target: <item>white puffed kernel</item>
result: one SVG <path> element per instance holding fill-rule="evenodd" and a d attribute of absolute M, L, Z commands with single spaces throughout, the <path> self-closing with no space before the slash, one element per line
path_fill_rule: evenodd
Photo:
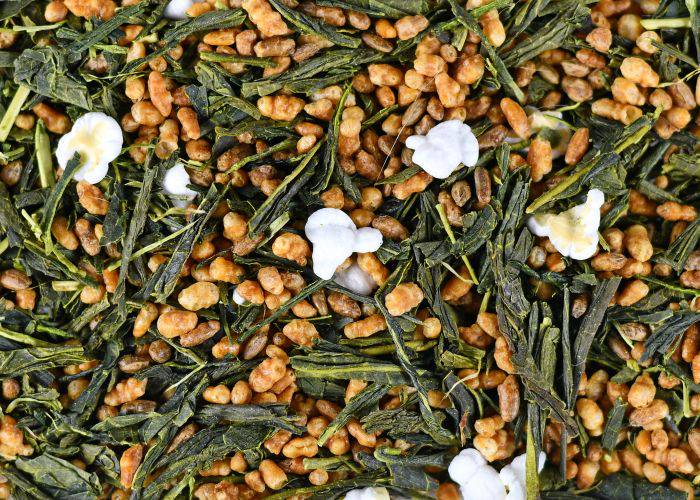
<path fill-rule="evenodd" d="M 509 465 L 504 466 L 499 473 L 501 480 L 507 489 L 508 493 L 505 500 L 526 500 L 526 454 L 522 454 L 514 458 Z M 546 456 L 545 452 L 540 452 L 538 459 L 538 474 L 545 465 Z"/>
<path fill-rule="evenodd" d="M 56 151 L 56 158 L 61 168 L 65 169 L 68 163 L 77 152 L 81 158 L 81 166 L 74 175 L 75 180 L 95 184 L 101 181 L 106 175 L 109 169 L 109 164 L 120 154 L 123 143 L 122 131 L 118 122 L 110 116 L 100 112 L 91 112 L 83 115 L 75 121 L 70 132 L 62 136 L 58 143 Z"/>
<path fill-rule="evenodd" d="M 555 159 L 564 155 L 571 137 L 571 131 L 568 125 L 562 120 L 563 114 L 560 112 L 550 110 L 540 111 L 533 107 L 526 107 L 530 128 L 534 134 L 540 134 L 549 141 L 552 149 L 552 158 Z"/>
<path fill-rule="evenodd" d="M 233 301 L 238 305 L 242 305 L 246 303 L 247 302 L 245 298 L 238 293 L 237 289 L 234 289 L 232 296 Z"/>
<path fill-rule="evenodd" d="M 307 219 L 304 232 L 313 245 L 312 259 L 314 273 L 322 279 L 332 279 L 337 267 L 355 252 L 367 253 L 376 251 L 382 245 L 382 234 L 375 228 L 362 228 L 358 229 L 350 217 L 341 210 L 333 208 L 324 208 L 316 211 Z"/>
<path fill-rule="evenodd" d="M 390 500 L 389 493 L 385 487 L 368 487 L 360 489 L 354 489 L 347 492 L 343 500 Z"/>
<path fill-rule="evenodd" d="M 357 264 L 353 263 L 352 265 L 335 273 L 334 280 L 336 283 L 360 295 L 368 296 L 377 288 L 377 284 L 374 279 Z"/>
<path fill-rule="evenodd" d="M 552 158 L 555 159 L 565 155 L 571 136 L 571 131 L 568 125 L 562 120 L 563 116 L 561 112 L 549 110 L 541 111 L 532 106 L 526 106 L 524 110 L 528 116 L 528 121 L 530 128 L 534 135 L 538 135 L 545 139 L 550 143 L 552 150 Z M 505 139 L 508 144 L 515 144 L 523 140 L 512 131 Z M 529 147 L 521 148 L 525 153 L 529 152 Z"/>
<path fill-rule="evenodd" d="M 468 167 L 475 166 L 479 156 L 479 148 L 478 141 L 468 125 L 458 120 L 450 120 L 441 123 L 430 129 L 427 135 L 414 135 L 407 138 L 405 143 L 407 147 L 414 150 L 412 161 L 433 177 L 441 179 L 447 178 L 451 173 L 459 168 L 460 164 Z"/>
<path fill-rule="evenodd" d="M 205 0 L 170 0 L 164 11 L 164 17 L 174 20 L 182 20 L 187 18 L 187 11 L 193 4 L 201 2 Z"/>
<path fill-rule="evenodd" d="M 178 162 L 172 167 L 166 171 L 163 180 L 163 188 L 165 193 L 169 195 L 174 205 L 183 209 L 197 194 L 197 192 L 189 188 L 190 178 L 183 164 Z"/>
<path fill-rule="evenodd" d="M 542 237 L 547 236 L 560 254 L 578 260 L 584 260 L 593 256 L 596 250 L 598 242 L 598 230 L 600 223 L 600 209 L 604 202 L 604 193 L 597 189 L 593 189 L 588 192 L 586 203 L 572 207 L 568 210 L 558 214 L 548 213 L 537 214 L 528 218 L 527 225 L 532 233 Z"/>
<path fill-rule="evenodd" d="M 475 500 L 504 500 L 506 496 L 506 490 L 496 470 L 489 465 L 481 453 L 473 448 L 466 448 L 454 457 L 448 468 L 449 477 L 460 486 L 460 490 L 464 499 Z"/>

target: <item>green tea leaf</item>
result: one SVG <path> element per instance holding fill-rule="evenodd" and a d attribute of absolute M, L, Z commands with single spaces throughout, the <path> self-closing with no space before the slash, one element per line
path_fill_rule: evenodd
<path fill-rule="evenodd" d="M 112 18 L 102 23 L 86 35 L 80 37 L 68 47 L 68 50 L 74 52 L 81 52 L 91 47 L 97 43 L 102 41 L 124 24 L 128 23 L 129 19 L 138 14 L 143 13 L 149 2 L 140 2 L 133 5 L 118 10 Z"/>
<path fill-rule="evenodd" d="M 197 210 L 192 218 L 190 227 L 183 235 L 177 243 L 168 262 L 159 268 L 158 279 L 155 284 L 154 291 L 157 301 L 165 301 L 167 297 L 171 294 L 175 287 L 182 268 L 189 256 L 196 241 L 201 234 L 207 221 L 208 221 L 226 191 L 225 189 L 219 192 L 213 183 L 210 188 L 202 200 Z"/>
<path fill-rule="evenodd" d="M 700 313 L 691 311 L 679 311 L 670 318 L 662 323 L 652 333 L 647 339 L 644 344 L 644 352 L 640 360 L 642 362 L 659 354 L 669 357 L 671 353 L 666 350 L 686 331 L 688 327 L 700 320 Z"/>
<path fill-rule="evenodd" d="M 686 263 L 691 252 L 697 247 L 700 240 L 700 219 L 696 219 L 686 227 L 682 233 L 671 243 L 667 249 L 656 258 L 657 261 L 671 266 L 677 273 L 681 273 Z"/>
<path fill-rule="evenodd" d="M 27 87 L 37 94 L 62 102 L 74 105 L 87 110 L 92 109 L 92 101 L 87 86 L 72 76 L 67 64 L 71 60 L 68 54 L 60 48 L 50 46 L 41 48 L 24 50 L 14 62 L 14 78 L 16 83 Z"/>
<path fill-rule="evenodd" d="M 389 386 L 378 384 L 372 384 L 355 395 L 328 426 L 318 438 L 318 445 L 323 446 L 334 433 L 344 426 L 355 415 L 364 410 L 376 405 L 379 401 L 389 390 Z"/>
<path fill-rule="evenodd" d="M 8 350 L 0 351 L 0 376 L 10 377 L 69 365 L 76 364 L 86 361 L 86 357 L 81 346 L 53 346 L 49 347 L 35 347 L 23 349 Z"/>
<path fill-rule="evenodd" d="M 622 400 L 618 398 L 613 406 L 608 413 L 605 428 L 602 436 L 601 437 L 601 443 L 604 449 L 611 451 L 616 447 L 619 433 L 622 427 L 623 421 L 627 408 L 627 404 L 622 402 Z"/>
<path fill-rule="evenodd" d="M 633 477 L 624 473 L 618 473 L 606 477 L 595 487 L 587 494 L 596 499 L 603 500 L 681 500 L 685 497 L 683 492 L 676 491 L 661 485 L 656 485 L 641 479 Z"/>
<path fill-rule="evenodd" d="M 396 19 L 409 15 L 423 14 L 427 12 L 429 7 L 427 1 L 423 0 L 341 0 L 320 0 L 317 4 L 336 7 L 363 12 L 374 17 L 382 17 Z"/>
<path fill-rule="evenodd" d="M 576 392 L 584 370 L 589 349 L 603 321 L 607 308 L 621 281 L 619 277 L 601 280 L 594 290 L 590 304 L 578 330 L 575 335 L 572 354 L 573 370 L 573 379 L 572 392 Z"/>
<path fill-rule="evenodd" d="M 462 25 L 469 30 L 479 35 L 493 67 L 492 74 L 503 84 L 505 91 L 512 95 L 521 103 L 525 103 L 525 97 L 522 91 L 517 85 L 510 74 L 506 65 L 494 48 L 488 41 L 481 28 L 472 15 L 454 0 L 448 0 L 453 14 Z"/>
<path fill-rule="evenodd" d="M 15 461 L 17 469 L 32 477 L 35 482 L 42 485 L 42 489 L 50 496 L 69 500 L 90 499 L 97 499 L 103 492 L 97 474 L 86 472 L 65 460 L 45 453 L 29 459 L 20 458 Z"/>
<path fill-rule="evenodd" d="M 361 42 L 359 38 L 346 35 L 333 27 L 301 12 L 290 8 L 278 0 L 268 0 L 273 7 L 281 14 L 284 19 L 296 27 L 303 34 L 319 36 L 326 39 L 336 45 L 353 48 L 358 48 Z"/>

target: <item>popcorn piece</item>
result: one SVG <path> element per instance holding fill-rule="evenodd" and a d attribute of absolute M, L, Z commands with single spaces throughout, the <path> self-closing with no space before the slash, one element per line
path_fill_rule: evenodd
<path fill-rule="evenodd" d="M 471 500 L 506 500 L 506 491 L 497 471 L 487 463 L 482 454 L 474 448 L 468 448 L 463 450 L 453 459 L 448 468 L 449 477 L 459 485 L 463 498 Z"/>
<path fill-rule="evenodd" d="M 347 492 L 344 498 L 346 500 L 390 500 L 390 496 L 386 488 L 382 487 L 367 487 L 360 489 L 354 489 Z"/>
<path fill-rule="evenodd" d="M 341 210 L 333 208 L 323 208 L 310 215 L 305 227 L 305 233 L 307 237 L 313 244 L 313 251 L 312 256 L 314 273 L 323 279 L 331 279 L 337 268 L 342 263 L 355 252 L 366 253 L 375 251 L 382 245 L 382 234 L 375 228 L 357 228 L 351 218 Z"/>
<path fill-rule="evenodd" d="M 197 195 L 197 192 L 189 188 L 190 178 L 183 164 L 178 162 L 171 168 L 166 171 L 163 181 L 163 190 L 169 195 L 176 207 L 183 208 Z"/>
<path fill-rule="evenodd" d="M 448 468 L 448 472 L 452 480 L 459 484 L 463 498 L 471 500 L 526 500 L 526 454 L 514 458 L 510 464 L 505 466 L 499 473 L 494 468 L 487 464 L 486 460 L 478 450 L 471 448 L 463 450 L 453 459 Z M 538 461 L 538 473 L 542 470 L 547 456 L 541 451 Z"/>
<path fill-rule="evenodd" d="M 82 165 L 73 178 L 77 181 L 83 181 L 93 184 L 100 182 L 107 174 L 110 163 L 120 154 L 123 143 L 122 131 L 118 122 L 111 117 L 101 112 L 91 112 L 85 114 L 76 120 L 70 132 L 60 138 L 56 151 L 56 157 L 61 168 L 64 169 L 77 151 L 81 157 Z"/>
<path fill-rule="evenodd" d="M 336 283 L 360 295 L 366 296 L 371 294 L 373 290 L 377 288 L 377 284 L 372 277 L 355 263 L 347 268 L 337 272 L 334 279 Z"/>
<path fill-rule="evenodd" d="M 501 480 L 509 492 L 506 496 L 506 500 L 526 500 L 526 454 L 522 454 L 514 458 L 509 465 L 502 468 L 499 474 Z M 540 452 L 538 459 L 538 473 L 544 467 L 546 456 L 544 452 Z"/>
<path fill-rule="evenodd" d="M 563 156 L 566 152 L 569 141 L 571 137 L 571 132 L 568 126 L 562 120 L 562 113 L 548 110 L 540 111 L 533 107 L 527 107 L 525 112 L 528 112 L 528 120 L 531 130 L 536 134 L 542 132 L 543 137 L 549 141 L 552 147 L 552 158 L 555 159 Z"/>
<path fill-rule="evenodd" d="M 598 230 L 600 223 L 600 209 L 604 202 L 604 193 L 596 188 L 589 191 L 585 203 L 575 206 L 564 212 L 557 214 L 548 213 L 538 214 L 530 217 L 527 222 L 528 227 L 532 233 L 538 236 L 547 236 L 555 247 L 563 256 L 567 256 L 577 260 L 584 260 L 592 257 L 596 250 L 598 242 Z"/>
<path fill-rule="evenodd" d="M 479 156 L 479 147 L 478 142 L 470 127 L 458 120 L 450 120 L 441 123 L 432 128 L 426 136 L 416 135 L 408 137 L 405 144 L 409 148 L 414 150 L 412 161 L 418 165 L 429 174 L 436 178 L 445 179 L 462 164 L 467 167 L 475 165 Z"/>
<path fill-rule="evenodd" d="M 532 106 L 528 106 L 523 109 L 527 114 L 528 123 L 531 133 L 538 135 L 545 139 L 551 144 L 552 152 L 552 159 L 559 158 L 565 154 L 572 134 L 570 129 L 562 119 L 563 116 L 561 112 L 546 110 L 541 111 Z M 505 141 L 511 144 L 519 143 L 522 139 L 514 133 L 505 138 Z M 522 150 L 527 153 L 530 148 L 526 147 Z"/>
<path fill-rule="evenodd" d="M 187 19 L 187 10 L 195 3 L 199 3 L 205 0 L 170 0 L 164 11 L 164 16 L 169 19 L 178 20 L 182 20 Z"/>
<path fill-rule="evenodd" d="M 247 302 L 245 298 L 241 296 L 239 292 L 238 291 L 234 289 L 232 296 L 233 301 L 238 305 L 242 305 L 246 303 Z"/>

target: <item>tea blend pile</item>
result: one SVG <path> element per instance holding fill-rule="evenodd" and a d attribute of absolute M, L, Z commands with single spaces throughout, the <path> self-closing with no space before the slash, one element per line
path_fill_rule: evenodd
<path fill-rule="evenodd" d="M 334 499 L 436 498 L 441 499 L 693 499 L 700 488 L 700 219 L 700 15 L 696 0 L 319 0 L 5 0 L 0 5 L 0 498 L 30 499 Z"/>

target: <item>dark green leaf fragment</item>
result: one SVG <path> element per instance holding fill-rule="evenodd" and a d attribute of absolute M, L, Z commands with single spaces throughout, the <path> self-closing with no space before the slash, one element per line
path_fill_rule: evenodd
<path fill-rule="evenodd" d="M 374 17 L 381 17 L 393 19 L 397 19 L 409 15 L 425 14 L 428 10 L 429 6 L 427 1 L 423 0 L 319 0 L 317 4 L 336 7 L 363 12 Z"/>
<path fill-rule="evenodd" d="M 606 477 L 596 486 L 586 494 L 592 498 L 603 500 L 681 500 L 686 498 L 686 494 L 680 491 L 674 490 L 662 485 L 656 485 L 639 478 L 633 477 L 624 473 L 618 473 Z"/>
<path fill-rule="evenodd" d="M 686 263 L 691 252 L 697 247 L 700 240 L 700 219 L 697 218 L 688 225 L 685 229 L 669 246 L 666 250 L 656 257 L 657 261 L 671 266 L 677 273 L 681 273 Z"/>
<path fill-rule="evenodd" d="M 24 8 L 34 2 L 36 0 L 5 0 L 0 6 L 0 21 L 7 19 L 16 15 Z"/>
<path fill-rule="evenodd" d="M 87 86 L 71 75 L 71 71 L 68 66 L 70 59 L 69 53 L 57 47 L 50 46 L 41 48 L 24 50 L 14 62 L 14 78 L 16 83 L 24 85 L 40 95 L 65 103 L 74 105 L 87 110 L 92 109 L 92 101 Z"/>
<path fill-rule="evenodd" d="M 587 356 L 594 339 L 603 321 L 607 308 L 621 281 L 621 278 L 616 277 L 600 281 L 600 284 L 595 287 L 590 304 L 578 330 L 575 335 L 572 354 L 573 372 L 573 385 L 568 389 L 574 393 L 567 395 L 567 401 L 572 401 L 576 392 L 583 373 L 585 369 Z"/>
<path fill-rule="evenodd" d="M 100 24 L 96 28 L 80 37 L 68 47 L 68 50 L 74 52 L 81 52 L 89 48 L 108 37 L 112 33 L 117 30 L 121 26 L 128 23 L 129 19 L 145 10 L 149 2 L 140 2 L 133 5 L 118 10 L 112 18 Z"/>
<path fill-rule="evenodd" d="M 156 301 L 163 302 L 170 296 L 175 287 L 182 268 L 189 256 L 194 245 L 204 229 L 204 226 L 211 216 L 226 191 L 225 187 L 220 193 L 216 186 L 212 184 L 191 220 L 189 229 L 184 233 L 177 243 L 168 262 L 159 268 L 160 273 L 154 289 Z"/>
<path fill-rule="evenodd" d="M 627 408 L 627 404 L 623 403 L 621 399 L 617 399 L 614 406 L 609 410 L 604 431 L 601 437 L 601 443 L 604 449 L 611 451 L 614 449 L 617 443 L 619 433 L 622 428 L 625 412 Z"/>
<path fill-rule="evenodd" d="M 51 226 L 58 206 L 63 197 L 65 191 L 81 164 L 80 156 L 77 153 L 68 163 L 64 172 L 60 179 L 52 189 L 45 205 L 41 223 L 41 228 L 43 236 L 44 242 L 47 248 L 51 248 L 52 243 Z"/>
<path fill-rule="evenodd" d="M 534 58 L 545 51 L 561 47 L 563 42 L 578 28 L 589 15 L 589 10 L 581 0 L 566 0 L 560 2 L 556 2 L 557 8 L 556 14 L 550 18 L 536 31 L 526 36 L 517 44 L 502 54 L 503 62 L 508 68 L 519 67 L 525 62 Z"/>
<path fill-rule="evenodd" d="M 485 49 L 487 53 L 493 68 L 492 72 L 497 79 L 502 83 L 506 92 L 514 97 L 521 103 L 525 103 L 525 97 L 521 89 L 519 88 L 510 74 L 508 68 L 484 34 L 476 20 L 471 13 L 458 4 L 456 0 L 448 0 L 453 14 L 462 25 L 470 31 L 478 34 L 482 41 L 482 45 Z"/>
<path fill-rule="evenodd" d="M 301 33 L 309 35 L 316 35 L 326 39 L 336 45 L 353 48 L 359 47 L 361 40 L 357 37 L 353 37 L 345 34 L 326 23 L 320 20 L 314 18 L 298 10 L 294 10 L 278 0 L 268 0 L 271 5 L 280 13 L 285 20 L 295 26 Z"/>
<path fill-rule="evenodd" d="M 84 355 L 82 346 L 62 346 L 42 347 L 35 347 L 31 348 L 0 351 L 0 376 L 7 377 L 19 376 L 23 374 L 76 364 L 86 361 L 87 357 Z"/>
<path fill-rule="evenodd" d="M 35 483 L 41 485 L 42 490 L 52 497 L 70 500 L 97 499 L 102 490 L 98 476 L 94 473 L 89 473 L 77 467 L 64 459 L 45 453 L 29 459 L 20 458 L 15 461 L 16 468 L 33 478 Z"/>
<path fill-rule="evenodd" d="M 644 346 L 645 350 L 640 361 L 644 361 L 652 358 L 659 354 L 670 357 L 671 353 L 667 351 L 673 343 L 693 324 L 700 321 L 700 313 L 692 311 L 686 310 L 677 312 L 670 318 L 662 323 L 659 327 L 655 329 L 645 342 Z"/>
<path fill-rule="evenodd" d="M 349 421 L 354 416 L 366 409 L 376 405 L 383 396 L 387 393 L 390 388 L 389 386 L 378 384 L 373 384 L 368 386 L 354 396 L 338 414 L 318 438 L 318 442 L 319 446 L 323 446 L 332 435 Z"/>

